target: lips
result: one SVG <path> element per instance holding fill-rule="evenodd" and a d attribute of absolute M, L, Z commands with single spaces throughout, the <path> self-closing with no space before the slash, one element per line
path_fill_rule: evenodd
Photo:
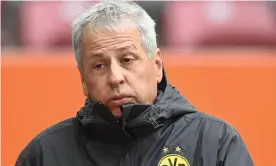
<path fill-rule="evenodd" d="M 127 104 L 128 103 L 130 98 L 127 96 L 118 96 L 111 98 L 110 102 L 109 100 L 110 104 L 118 106 L 125 104 Z"/>

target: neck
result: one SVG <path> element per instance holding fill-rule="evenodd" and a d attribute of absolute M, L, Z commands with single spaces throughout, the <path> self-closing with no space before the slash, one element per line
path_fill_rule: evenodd
<path fill-rule="evenodd" d="M 121 106 L 122 116 L 118 118 L 114 117 L 110 111 L 107 107 L 100 103 L 93 104 L 92 103 L 84 107 L 82 113 L 80 113 L 78 118 L 84 127 L 87 131 L 93 138 L 97 138 L 102 141 L 114 142 L 118 143 L 119 142 L 124 142 L 129 140 L 138 139 L 143 137 L 151 133 L 156 129 L 157 129 L 158 123 L 154 123 L 148 120 L 149 115 L 156 108 L 152 105 L 136 105 L 132 104 L 126 105 Z"/>

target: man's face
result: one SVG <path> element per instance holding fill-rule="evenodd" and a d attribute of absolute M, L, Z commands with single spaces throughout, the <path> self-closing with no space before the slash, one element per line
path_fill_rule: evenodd
<path fill-rule="evenodd" d="M 114 116 L 121 116 L 120 105 L 127 104 L 152 104 L 157 96 L 157 84 L 162 80 L 162 63 L 160 55 L 160 50 L 157 49 L 150 59 L 141 44 L 141 39 L 140 32 L 135 28 L 129 27 L 124 30 L 111 32 L 105 29 L 101 29 L 98 33 L 92 35 L 87 27 L 84 30 L 82 44 L 82 58 L 83 70 L 80 69 L 84 94 L 90 97 L 94 101 L 103 103 L 109 108 Z"/>

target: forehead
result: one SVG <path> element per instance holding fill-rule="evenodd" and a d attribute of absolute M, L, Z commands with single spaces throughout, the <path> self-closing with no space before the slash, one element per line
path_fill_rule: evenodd
<path fill-rule="evenodd" d="M 106 28 L 99 28 L 94 30 L 89 28 L 89 26 L 86 26 L 83 31 L 82 42 L 83 46 L 92 49 L 103 46 L 122 45 L 132 45 L 136 46 L 141 45 L 141 36 L 139 31 L 136 27 L 132 26 L 119 27 L 115 30 Z"/>

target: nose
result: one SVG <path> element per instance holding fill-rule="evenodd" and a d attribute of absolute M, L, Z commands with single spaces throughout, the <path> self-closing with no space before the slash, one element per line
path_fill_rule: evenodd
<path fill-rule="evenodd" d="M 116 63 L 112 63 L 110 66 L 110 70 L 109 81 L 112 86 L 118 86 L 118 85 L 123 83 L 125 79 L 124 77 L 123 70 L 120 65 Z"/>

